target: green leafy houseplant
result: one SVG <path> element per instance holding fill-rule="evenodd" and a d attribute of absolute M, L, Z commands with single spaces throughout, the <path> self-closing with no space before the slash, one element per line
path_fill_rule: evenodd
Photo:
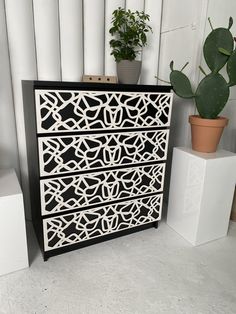
<path fill-rule="evenodd" d="M 109 41 L 110 45 L 112 49 L 111 56 L 112 54 L 117 62 L 124 60 L 134 60 L 140 51 L 140 48 L 147 44 L 147 38 L 146 34 L 153 29 L 146 23 L 149 21 L 149 15 L 142 12 L 137 11 L 133 12 L 128 9 L 127 11 L 123 8 L 120 7 L 113 12 L 112 26 L 109 31 L 111 35 L 116 38 Z"/>
<path fill-rule="evenodd" d="M 136 84 L 139 78 L 141 70 L 141 61 L 135 60 L 138 55 L 141 51 L 141 48 L 147 44 L 147 33 L 153 29 L 146 23 L 149 21 L 149 15 L 142 12 L 137 11 L 133 12 L 130 9 L 126 10 L 120 7 L 113 12 L 112 22 L 112 26 L 109 31 L 114 38 L 109 41 L 110 45 L 112 49 L 111 53 L 114 57 L 116 62 L 117 68 L 117 74 L 119 83 L 128 84 Z"/>
<path fill-rule="evenodd" d="M 202 128 L 202 126 L 209 122 L 216 129 L 219 122 L 223 127 L 227 124 L 228 120 L 218 116 L 225 106 L 228 100 L 230 91 L 230 87 L 236 85 L 236 50 L 234 46 L 234 39 L 230 31 L 233 23 L 232 17 L 230 16 L 228 28 L 221 28 L 213 29 L 210 19 L 209 20 L 212 30 L 206 39 L 203 48 L 203 53 L 206 63 L 210 70 L 210 73 L 207 73 L 199 66 L 205 77 L 200 82 L 195 92 L 194 93 L 189 78 L 182 72 L 188 63 L 179 71 L 174 69 L 174 64 L 173 60 L 170 64 L 171 71 L 170 76 L 170 82 L 173 87 L 174 92 L 179 96 L 183 98 L 193 98 L 200 116 L 199 117 L 194 116 L 190 117 L 190 123 L 197 119 Z M 228 82 L 226 80 L 219 72 L 225 65 L 229 79 Z M 207 137 L 207 133 L 208 129 L 202 130 L 201 137 Z M 216 151 L 216 147 L 210 149 L 206 149 L 206 152 Z M 200 147 L 199 151 L 204 151 L 204 148 Z M 209 119 L 213 119 L 216 121 L 207 121 Z M 222 131 L 217 133 L 222 134 L 223 128 Z M 199 131 L 199 124 L 197 123 Z"/>

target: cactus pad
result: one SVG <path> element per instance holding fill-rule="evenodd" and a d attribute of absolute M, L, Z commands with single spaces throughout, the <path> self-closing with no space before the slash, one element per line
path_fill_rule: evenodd
<path fill-rule="evenodd" d="M 197 108 L 199 113 L 202 118 L 212 119 L 216 118 L 223 109 L 228 99 L 229 95 L 229 87 L 226 81 L 221 74 L 217 73 L 211 73 L 204 78 L 200 83 L 197 89 L 195 99 Z"/>
<path fill-rule="evenodd" d="M 217 73 L 226 63 L 229 57 L 229 56 L 219 51 L 219 48 L 223 49 L 229 53 L 230 55 L 232 52 L 234 43 L 232 35 L 229 29 L 223 28 L 218 28 L 214 30 L 208 35 L 208 36 L 205 41 L 203 49 L 204 57 L 208 66 L 212 72 Z"/>
<path fill-rule="evenodd" d="M 194 96 L 192 89 L 191 84 L 188 78 L 185 74 L 180 71 L 174 70 L 172 70 L 170 74 L 170 80 L 171 84 L 173 87 L 173 89 L 177 95 L 183 98 L 193 98 Z"/>
<path fill-rule="evenodd" d="M 230 57 L 227 63 L 227 71 L 229 78 L 229 86 L 233 86 L 236 85 L 236 53 L 235 49 L 233 53 Z"/>

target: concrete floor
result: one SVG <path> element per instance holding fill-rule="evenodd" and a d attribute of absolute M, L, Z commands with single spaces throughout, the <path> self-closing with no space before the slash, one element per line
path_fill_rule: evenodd
<path fill-rule="evenodd" d="M 53 314 L 114 314 L 118 313 L 163 314 L 209 314 L 236 314 L 236 223 L 231 223 L 228 237 L 194 248 L 172 230 L 165 223 L 161 223 L 158 230 L 151 229 L 72 252 L 52 258 L 44 262 L 36 244 L 32 230 L 29 243 L 31 264 L 30 268 L 15 273 L 0 277 L 0 314 L 11 314 L 46 313 Z"/>

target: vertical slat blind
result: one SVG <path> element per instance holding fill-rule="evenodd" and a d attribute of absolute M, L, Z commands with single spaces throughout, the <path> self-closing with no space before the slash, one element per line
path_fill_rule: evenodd
<path fill-rule="evenodd" d="M 18 175 L 20 174 L 19 168 L 18 155 L 16 133 L 15 117 L 14 110 L 12 92 L 11 79 L 9 58 L 8 51 L 7 35 L 5 13 L 5 5 L 3 0 L 1 0 L 0 3 L 0 56 L 1 54 L 0 63 L 1 74 L 0 77 L 0 157 L 0 161 L 1 167 L 8 168 L 13 166 L 11 165 L 15 165 Z"/>
<path fill-rule="evenodd" d="M 151 84 L 155 85 L 157 81 L 156 77 L 158 72 L 159 50 L 160 42 L 161 22 L 162 4 L 162 0 L 145 0 L 145 13 L 149 14 L 150 18 L 150 22 L 149 24 L 152 28 L 152 33 L 149 32 L 147 36 L 148 40 L 147 42 L 147 46 L 144 47 L 142 55 L 142 68 L 141 81 L 140 79 L 141 84 Z"/>
<path fill-rule="evenodd" d="M 104 72 L 104 41 L 105 43 L 104 36 L 104 0 L 85 0 L 84 3 L 84 73 L 89 75 L 93 74 L 98 75 L 102 75 Z"/>
<path fill-rule="evenodd" d="M 60 54 L 59 31 L 59 19 L 58 0 L 33 0 L 34 16 L 34 23 L 36 46 L 37 59 L 38 75 L 38 80 L 61 80 L 61 67 Z"/>
<path fill-rule="evenodd" d="M 59 0 L 59 10 L 60 32 L 61 63 L 62 79 L 64 81 L 80 81 L 83 74 L 83 5 L 82 0 Z"/>
<path fill-rule="evenodd" d="M 119 7 L 124 7 L 125 5 L 125 1 L 123 0 L 115 0 L 111 1 L 107 0 L 105 4 L 105 47 L 104 51 L 105 57 L 105 69 L 104 74 L 107 75 L 116 75 L 116 64 L 112 55 L 110 55 L 111 50 L 110 47 L 109 42 L 112 38 L 112 37 L 109 32 L 109 30 L 111 26 L 112 12 Z"/>
<path fill-rule="evenodd" d="M 27 207 L 29 207 L 28 179 L 27 160 L 25 136 L 24 118 L 22 94 L 22 89 L 21 80 L 29 79 L 29 80 L 37 78 L 34 35 L 33 17 L 32 10 L 32 0 L 26 0 L 16 1 L 14 0 L 6 0 L 5 3 L 7 28 L 8 32 L 9 50 L 11 65 L 11 71 L 13 90 L 17 135 L 19 158 L 21 173 L 22 186 L 24 193 L 24 199 Z"/>

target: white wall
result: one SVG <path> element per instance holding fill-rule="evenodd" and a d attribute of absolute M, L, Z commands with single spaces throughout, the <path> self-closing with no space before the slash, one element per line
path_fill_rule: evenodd
<path fill-rule="evenodd" d="M 158 77 L 165 80 L 169 81 L 169 76 L 170 70 L 169 65 L 171 60 L 174 60 L 174 69 L 180 69 L 187 61 L 189 64 L 187 68 L 185 68 L 184 73 L 188 76 L 195 86 L 198 80 L 198 66 L 200 63 L 201 58 L 200 49 L 203 38 L 206 16 L 207 4 L 207 0 L 183 0 L 179 1 L 171 0 L 165 0 L 163 4 L 163 13 L 161 33 L 161 41 L 159 67 Z M 171 151 L 173 146 L 190 146 L 190 127 L 188 121 L 188 116 L 194 113 L 195 107 L 192 100 L 184 100 L 181 98 L 175 96 L 174 101 L 171 127 L 170 148 Z"/>
<path fill-rule="evenodd" d="M 201 61 L 201 49 L 204 33 L 208 0 L 183 0 L 179 1 L 173 0 L 164 0 L 163 5 L 160 53 L 158 78 L 169 81 L 169 76 L 170 70 L 169 65 L 171 60 L 174 60 L 174 69 L 180 69 L 186 62 L 190 62 L 188 66 L 183 72 L 188 75 L 195 88 L 199 78 L 198 66 Z M 167 172 L 165 186 L 166 191 L 165 196 L 165 201 L 167 201 L 168 195 L 170 175 L 173 147 L 178 146 L 191 146 L 191 140 L 190 126 L 188 122 L 188 116 L 195 113 L 195 106 L 192 100 L 187 100 L 174 96 L 170 135 L 170 141 L 167 165 Z M 159 84 L 164 84 L 160 80 Z"/>

